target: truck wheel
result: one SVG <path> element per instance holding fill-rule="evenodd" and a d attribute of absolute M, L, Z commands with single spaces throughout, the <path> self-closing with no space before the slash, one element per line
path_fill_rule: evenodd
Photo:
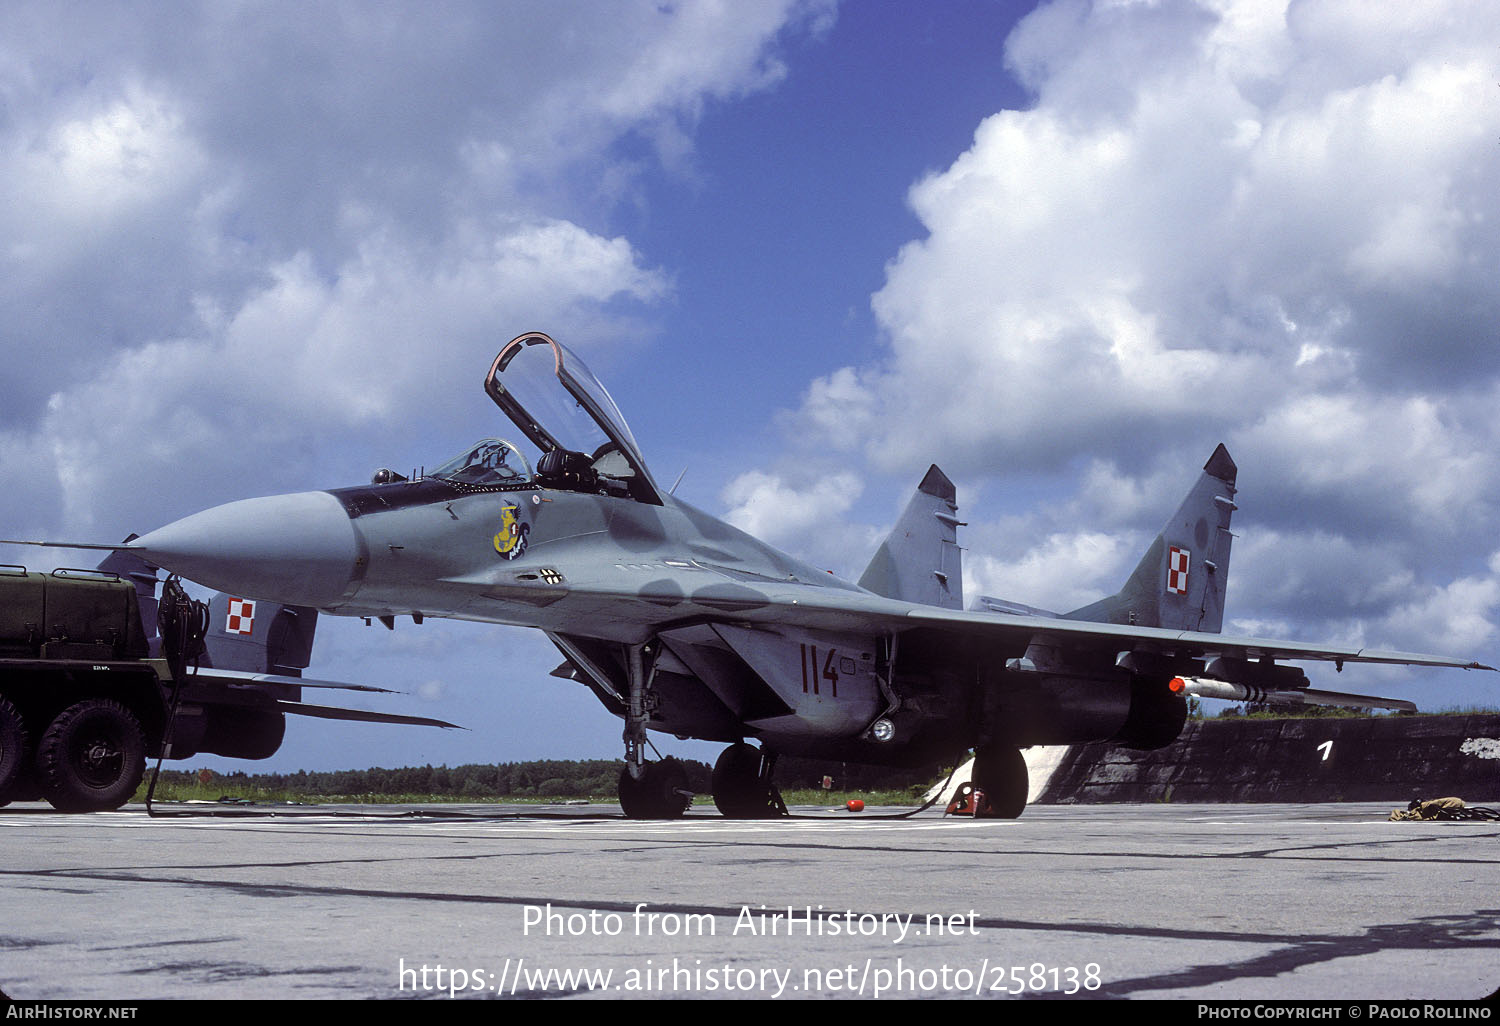
<path fill-rule="evenodd" d="M 118 809 L 133 795 L 144 774 L 145 738 L 138 720 L 126 707 L 112 700 L 95 698 L 81 701 L 61 712 L 44 731 L 37 753 L 37 765 L 46 799 L 59 811 L 78 812 Z"/>
<path fill-rule="evenodd" d="M 6 698 L 0 696 L 0 807 L 17 799 L 16 789 L 27 758 L 28 740 L 24 719 L 14 705 Z"/>

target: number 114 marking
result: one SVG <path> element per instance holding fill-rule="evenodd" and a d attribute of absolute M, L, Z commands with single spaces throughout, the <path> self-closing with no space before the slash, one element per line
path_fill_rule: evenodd
<path fill-rule="evenodd" d="M 801 643 L 801 657 L 803 693 L 809 693 L 809 686 L 813 695 L 820 694 L 820 679 L 829 681 L 831 696 L 837 698 L 837 685 L 839 677 L 836 650 L 829 648 L 820 671 L 819 667 L 817 646 Z"/>

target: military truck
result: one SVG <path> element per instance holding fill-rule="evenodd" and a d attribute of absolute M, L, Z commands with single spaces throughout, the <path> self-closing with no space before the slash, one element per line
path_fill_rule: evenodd
<path fill-rule="evenodd" d="M 47 574 L 0 563 L 0 805 L 44 798 L 57 810 L 75 812 L 117 809 L 130 799 L 141 783 L 148 758 L 187 759 L 201 753 L 252 760 L 269 758 L 283 743 L 288 712 L 327 718 L 452 727 L 439 720 L 303 704 L 303 687 L 382 691 L 386 689 L 301 678 L 310 660 L 317 610 L 217 595 L 205 604 L 174 590 L 172 603 L 179 613 L 185 605 L 195 623 L 188 627 L 159 616 L 156 568 L 126 553 L 116 553 L 94 569 L 59 568 Z M 174 672 L 174 651 L 185 655 Z"/>

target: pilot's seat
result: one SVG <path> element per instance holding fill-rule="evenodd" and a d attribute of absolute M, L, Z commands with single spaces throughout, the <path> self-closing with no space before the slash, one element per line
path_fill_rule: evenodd
<path fill-rule="evenodd" d="M 597 492 L 599 487 L 598 476 L 589 457 L 583 453 L 557 448 L 543 454 L 537 465 L 536 481 L 543 487 L 584 492 Z"/>

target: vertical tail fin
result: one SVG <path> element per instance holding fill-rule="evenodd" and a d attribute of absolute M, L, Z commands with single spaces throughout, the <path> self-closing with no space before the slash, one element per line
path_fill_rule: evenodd
<path fill-rule="evenodd" d="M 1222 628 L 1232 536 L 1229 530 L 1234 504 L 1237 467 L 1223 444 L 1219 445 L 1203 468 L 1203 474 L 1151 545 L 1119 593 L 1064 615 L 1070 619 L 1218 633 Z"/>
<path fill-rule="evenodd" d="M 961 523 L 956 516 L 956 488 L 936 465 L 932 465 L 920 483 L 893 530 L 877 551 L 858 582 L 861 587 L 885 597 L 953 609 L 962 609 L 962 575 L 961 552 L 957 544 L 956 529 Z"/>
<path fill-rule="evenodd" d="M 205 664 L 220 669 L 298 676 L 309 665 L 318 616 L 316 608 L 283 605 L 269 601 L 240 599 L 218 592 L 209 602 L 209 630 L 205 640 L 207 648 Z"/>

